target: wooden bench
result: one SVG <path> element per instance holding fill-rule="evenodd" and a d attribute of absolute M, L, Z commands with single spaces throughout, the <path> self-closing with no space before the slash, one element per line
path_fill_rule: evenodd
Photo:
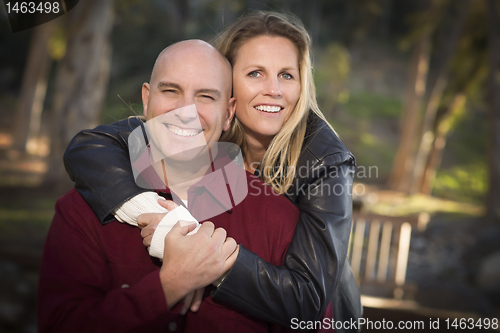
<path fill-rule="evenodd" d="M 424 230 L 429 218 L 428 214 L 410 217 L 394 217 L 370 214 L 353 213 L 353 228 L 351 233 L 349 250 L 348 255 L 354 275 L 358 283 L 362 295 L 401 300 L 412 300 L 416 290 L 416 284 L 406 282 L 406 275 L 412 228 Z"/>

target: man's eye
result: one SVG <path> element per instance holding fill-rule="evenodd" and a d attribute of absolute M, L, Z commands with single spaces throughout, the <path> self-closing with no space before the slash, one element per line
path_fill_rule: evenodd
<path fill-rule="evenodd" d="M 212 96 L 208 95 L 202 95 L 201 97 L 206 99 L 215 100 Z"/>
<path fill-rule="evenodd" d="M 284 73 L 280 76 L 286 80 L 290 80 L 294 78 L 293 77 L 291 74 L 287 73 Z"/>
<path fill-rule="evenodd" d="M 261 74 L 257 71 L 253 71 L 249 73 L 248 76 L 253 77 L 259 77 L 260 75 Z"/>
<path fill-rule="evenodd" d="M 163 92 L 174 93 L 176 93 L 176 91 L 172 89 L 165 89 L 167 90 L 163 90 Z"/>

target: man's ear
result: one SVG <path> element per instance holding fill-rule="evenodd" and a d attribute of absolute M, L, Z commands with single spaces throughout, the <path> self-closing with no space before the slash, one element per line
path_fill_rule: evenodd
<path fill-rule="evenodd" d="M 229 130 L 230 126 L 231 123 L 235 114 L 236 104 L 236 98 L 234 97 L 232 97 L 228 103 L 227 116 L 226 120 L 224 122 L 223 131 L 225 131 Z"/>
<path fill-rule="evenodd" d="M 144 82 L 142 88 L 142 94 L 143 112 L 144 115 L 147 119 L 147 111 L 149 96 L 150 89 L 150 85 L 146 82 Z"/>

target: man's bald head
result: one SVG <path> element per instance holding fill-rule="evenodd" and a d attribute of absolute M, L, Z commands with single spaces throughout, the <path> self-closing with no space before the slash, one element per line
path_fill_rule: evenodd
<path fill-rule="evenodd" d="M 182 59 L 187 64 L 190 62 L 200 62 L 208 66 L 220 66 L 221 74 L 227 78 L 224 89 L 232 90 L 232 68 L 230 63 L 224 55 L 217 49 L 205 41 L 197 39 L 187 40 L 174 43 L 162 50 L 156 60 L 151 75 L 150 84 L 156 79 L 156 74 L 160 67 L 166 66 L 170 60 Z"/>
<path fill-rule="evenodd" d="M 222 132 L 228 130 L 233 117 L 236 103 L 234 98 L 231 98 L 232 78 L 231 67 L 228 61 L 217 49 L 202 40 L 189 40 L 173 44 L 161 52 L 155 63 L 149 83 L 144 83 L 142 89 L 142 96 L 144 115 L 149 120 L 161 115 L 169 114 L 167 121 L 160 128 L 173 137 L 161 141 L 175 142 L 180 137 L 188 141 L 201 135 L 200 127 L 206 143 L 217 142 Z M 188 107 L 195 104 L 195 108 Z M 161 121 L 166 121 L 162 116 Z"/>

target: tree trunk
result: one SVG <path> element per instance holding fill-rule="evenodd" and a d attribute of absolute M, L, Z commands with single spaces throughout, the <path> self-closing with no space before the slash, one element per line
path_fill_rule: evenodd
<path fill-rule="evenodd" d="M 177 31 L 176 36 L 178 40 L 182 40 L 186 38 L 187 33 L 187 27 L 189 19 L 189 0 L 177 0 L 173 2 L 177 10 L 176 9 L 175 17 L 171 17 L 176 21 L 175 27 L 176 25 Z"/>
<path fill-rule="evenodd" d="M 63 154 L 69 142 L 81 129 L 94 127 L 99 123 L 101 110 L 109 77 L 110 57 L 111 53 L 110 38 L 113 20 L 113 0 L 87 0 L 79 3 L 71 12 L 66 54 L 61 63 L 58 71 L 52 112 L 51 151 L 48 170 L 45 180 L 45 185 L 56 186 L 61 190 L 68 187 L 70 183 L 63 166 Z"/>
<path fill-rule="evenodd" d="M 310 10 L 309 21 L 309 31 L 311 39 L 313 44 L 315 43 L 318 44 L 319 36 L 321 29 L 321 23 L 323 6 L 323 2 L 322 0 L 318 0 L 313 2 L 312 2 Z"/>
<path fill-rule="evenodd" d="M 378 28 L 378 33 L 381 38 L 385 40 L 390 40 L 391 36 L 390 34 L 391 32 L 390 26 L 391 26 L 392 11 L 393 5 L 393 0 L 384 0 L 382 3 L 383 8 L 382 11 L 382 15 L 379 21 Z"/>
<path fill-rule="evenodd" d="M 430 38 L 426 34 L 414 47 L 410 63 L 410 67 L 406 94 L 402 120 L 400 124 L 400 139 L 398 149 L 395 156 L 388 184 L 391 189 L 405 192 L 409 192 L 411 173 L 412 175 L 413 158 L 415 151 L 416 131 L 419 111 L 422 98 L 425 93 L 427 76 L 429 63 L 430 45 Z"/>
<path fill-rule="evenodd" d="M 16 116 L 14 121 L 13 140 L 13 144 L 12 149 L 22 153 L 26 153 L 28 141 L 38 136 L 40 127 L 41 115 L 46 94 L 48 77 L 51 61 L 48 46 L 48 41 L 55 29 L 57 20 L 53 20 L 34 28 L 30 44 L 26 66 L 24 71 Z"/>
<path fill-rule="evenodd" d="M 425 169 L 425 165 L 428 158 L 435 135 L 433 131 L 433 125 L 435 121 L 436 115 L 447 81 L 448 66 L 456 48 L 461 31 L 464 24 L 469 13 L 469 10 L 472 4 L 472 0 L 465 0 L 460 4 L 461 7 L 450 37 L 445 44 L 442 52 L 442 56 L 434 82 L 431 86 L 430 92 L 426 107 L 422 128 L 422 133 L 420 143 L 415 161 L 413 175 L 410 190 L 410 195 L 418 192 L 422 185 L 423 175 Z"/>
<path fill-rule="evenodd" d="M 438 119 L 436 119 L 436 135 L 432 145 L 428 160 L 423 175 L 423 179 L 421 187 L 418 191 L 429 196 L 431 194 L 436 173 L 436 171 L 439 167 L 441 163 L 443 153 L 451 127 L 452 118 L 454 118 L 457 114 L 463 110 L 466 98 L 461 92 L 455 96 L 453 101 L 442 116 Z"/>
<path fill-rule="evenodd" d="M 488 148 L 489 152 L 488 156 L 489 168 L 489 187 L 486 204 L 487 216 L 491 218 L 497 218 L 500 214 L 500 109 L 499 92 L 496 78 L 498 71 L 498 51 L 499 53 L 498 42 L 499 42 L 497 9 L 495 0 L 488 0 L 487 3 L 489 27 L 489 74 L 488 78 L 489 104 L 489 144 Z"/>

